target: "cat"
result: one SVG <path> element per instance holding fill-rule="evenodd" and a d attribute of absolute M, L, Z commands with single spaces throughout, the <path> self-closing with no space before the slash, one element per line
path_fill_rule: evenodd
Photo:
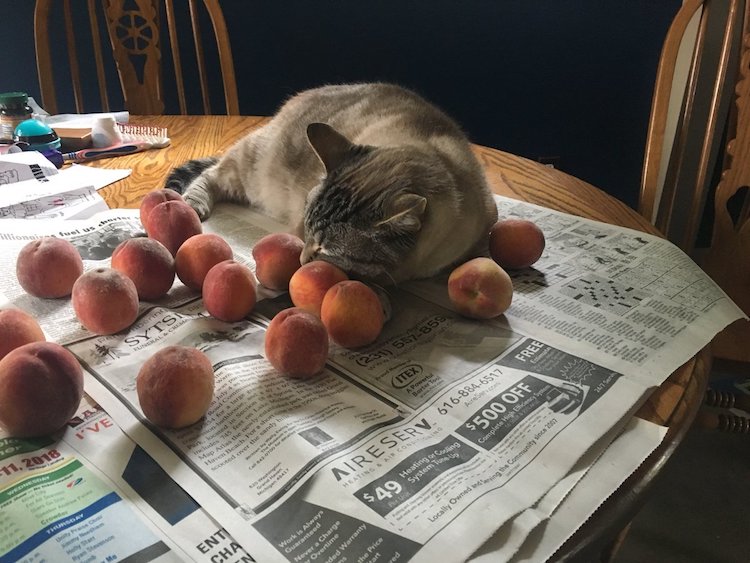
<path fill-rule="evenodd" d="M 253 206 L 285 224 L 305 241 L 301 262 L 319 259 L 329 261 L 355 278 L 387 286 L 411 279 L 427 278 L 485 251 L 489 229 L 497 219 L 497 209 L 482 169 L 460 127 L 443 112 L 412 91 L 390 83 L 363 83 L 322 86 L 302 92 L 290 98 L 267 124 L 239 140 L 222 157 L 193 160 L 171 171 L 164 186 L 179 191 L 204 221 L 216 202 L 229 201 Z"/>

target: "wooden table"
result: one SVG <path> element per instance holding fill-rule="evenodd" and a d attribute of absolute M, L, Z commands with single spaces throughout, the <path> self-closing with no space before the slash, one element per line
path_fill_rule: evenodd
<path fill-rule="evenodd" d="M 654 393 L 635 415 L 668 428 L 664 441 L 635 473 L 600 508 L 595 515 L 559 551 L 556 558 L 560 560 L 592 561 L 616 544 L 617 533 L 625 527 L 645 501 L 651 483 L 682 439 L 692 421 L 705 393 L 710 365 L 710 354 L 704 349 L 674 373 Z M 265 123 L 269 118 L 246 116 L 132 116 L 131 123 L 167 127 L 172 143 L 167 148 L 91 162 L 93 166 L 105 168 L 132 168 L 130 177 L 103 188 L 100 192 L 111 208 L 137 208 L 145 193 L 163 187 L 163 182 L 170 169 L 192 158 L 215 155 L 226 149 L 252 129 Z M 586 182 L 527 159 L 487 147 L 475 146 L 475 152 L 485 167 L 490 184 L 495 193 L 569 213 L 654 234 L 659 234 L 651 224 L 629 207 Z"/>

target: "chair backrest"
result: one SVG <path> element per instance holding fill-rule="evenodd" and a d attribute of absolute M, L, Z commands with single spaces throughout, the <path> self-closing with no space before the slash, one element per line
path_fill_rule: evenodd
<path fill-rule="evenodd" d="M 37 0 L 34 15 L 36 57 L 43 107 L 50 113 L 59 113 L 57 87 L 64 83 L 70 87 L 75 101 L 75 113 L 118 110 L 123 107 L 111 108 L 109 83 L 114 81 L 114 71 L 107 67 L 115 64 L 125 108 L 133 114 L 164 114 L 167 92 L 176 91 L 180 114 L 239 114 L 237 87 L 231 49 L 225 20 L 218 0 L 76 0 Z M 210 97 L 218 82 L 223 85 L 223 112 L 214 112 Z M 187 92 L 197 91 L 196 83 L 200 86 L 201 106 L 192 105 Z M 93 94 L 89 87 L 95 74 L 99 94 Z M 206 34 L 200 23 L 210 18 L 210 31 Z M 190 63 L 186 81 L 183 75 L 183 62 Z M 60 53 L 62 44 L 66 47 L 67 60 L 63 61 Z M 212 79 L 217 66 L 221 76 L 220 82 Z M 63 79 L 55 74 L 62 74 L 65 66 L 68 71 Z M 165 76 L 167 67 L 175 72 Z M 204 36 L 210 36 L 214 41 L 204 41 Z"/>
<path fill-rule="evenodd" d="M 675 17 L 665 39 L 657 72 L 646 144 L 639 203 L 639 212 L 651 221 L 671 240 L 688 253 L 692 253 L 708 198 L 716 182 L 714 172 L 717 166 L 721 167 L 734 98 L 733 93 L 738 75 L 746 0 L 686 0 Z M 684 81 L 680 80 L 680 62 L 686 62 L 683 68 Z"/>
<path fill-rule="evenodd" d="M 746 0 L 685 0 L 666 36 L 657 74 L 646 148 L 639 205 L 639 211 L 656 225 L 667 237 L 693 256 L 706 271 L 746 313 L 750 315 L 750 16 Z M 745 362 L 750 361 L 750 322 L 738 321 L 719 334 L 712 344 L 714 357 Z M 688 66 L 686 82 L 673 137 L 668 133 L 667 116 L 669 105 L 676 107 L 670 93 L 683 94 L 681 88 L 674 88 L 674 70 L 678 63 L 678 48 L 692 18 L 698 24 Z M 696 249 L 698 229 L 707 225 L 708 243 Z"/>
<path fill-rule="evenodd" d="M 736 113 L 728 139 L 726 166 L 723 170 L 714 195 L 714 216 L 711 241 L 711 245 L 702 262 L 704 268 L 742 309 L 750 316 L 750 26 L 746 26 L 743 38 L 743 47 L 741 59 L 741 76 L 736 89 Z M 719 334 L 712 345 L 715 356 L 735 361 L 750 362 L 750 322 L 738 321 Z"/>

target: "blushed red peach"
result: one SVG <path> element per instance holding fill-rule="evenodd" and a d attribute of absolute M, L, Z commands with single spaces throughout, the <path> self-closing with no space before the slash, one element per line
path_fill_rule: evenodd
<path fill-rule="evenodd" d="M 16 260 L 16 274 L 20 285 L 28 293 L 36 297 L 49 298 L 55 298 L 66 297 L 71 294 L 72 288 L 76 280 L 83 273 L 83 263 L 80 254 L 74 245 L 67 240 L 54 237 L 43 237 L 29 243 L 22 248 Z"/>
<path fill-rule="evenodd" d="M 178 250 L 175 257 L 175 267 L 177 276 L 187 287 L 200 291 L 207 273 L 212 267 L 221 262 L 233 259 L 233 252 L 229 244 L 219 235 L 212 233 L 202 233 L 187 239 Z"/>
<path fill-rule="evenodd" d="M 112 268 L 101 267 L 84 273 L 74 284 L 72 294 L 72 305 L 78 319 L 84 327 L 95 334 L 104 335 L 114 334 L 132 325 L 138 315 L 139 305 L 137 290 L 133 281 L 124 274 Z"/>
<path fill-rule="evenodd" d="M 141 222 L 145 230 L 148 232 L 149 228 L 150 213 L 155 206 L 166 201 L 184 201 L 179 193 L 169 188 L 160 189 L 152 191 L 146 194 L 141 201 L 139 212 Z"/>
<path fill-rule="evenodd" d="M 48 342 L 32 342 L 15 349 L 6 355 L 0 362 L 0 425 L 11 437 L 26 438 L 46 436 L 63 428 L 77 410 L 83 394 L 83 376 L 81 366 L 71 352 L 56 343 Z"/>
<path fill-rule="evenodd" d="M 182 244 L 192 236 L 202 233 L 202 224 L 195 210 L 182 199 L 165 201 L 154 206 L 149 215 L 148 222 L 148 227 L 144 226 L 149 237 L 156 239 L 164 245 L 174 257 Z"/>
<path fill-rule="evenodd" d="M 262 238 L 253 246 L 252 254 L 256 264 L 255 273 L 259 282 L 269 289 L 282 291 L 288 289 L 291 277 L 300 267 L 300 256 L 305 244 L 298 236 L 287 233 L 272 233 Z"/>
<path fill-rule="evenodd" d="M 329 350 L 329 339 L 326 329 L 319 317 L 303 309 L 296 307 L 281 310 L 271 321 L 265 335 L 265 350 L 266 358 L 277 371 L 284 375 L 295 378 L 309 378 L 321 372 L 325 365 Z"/>
<path fill-rule="evenodd" d="M 293 304 L 314 314 L 319 316 L 324 296 L 331 287 L 337 283 L 349 279 L 347 274 L 336 266 L 328 262 L 317 260 L 302 265 L 292 276 L 289 283 L 289 293 Z"/>
<path fill-rule="evenodd" d="M 155 239 L 143 237 L 136 237 L 122 242 L 115 249 L 111 258 L 111 267 L 125 274 L 134 282 L 139 299 L 146 300 L 154 300 L 166 295 L 174 283 L 175 275 L 175 267 L 174 258 L 166 248 Z"/>
<path fill-rule="evenodd" d="M 153 354 L 142 366 L 136 378 L 136 389 L 139 403 L 144 414 L 153 424 L 164 428 L 179 429 L 193 424 L 202 418 L 208 410 L 213 398 L 215 379 L 212 364 L 206 354 L 194 348 L 182 346 L 167 346 Z"/>
<path fill-rule="evenodd" d="M 36 319 L 26 312 L 20 309 L 14 308 L 0 309 L 0 360 L 13 350 L 25 344 L 40 341 L 45 341 L 46 339 L 42 329 Z"/>
<path fill-rule="evenodd" d="M 203 302 L 206 309 L 211 315 L 218 319 L 229 322 L 239 321 L 251 312 L 256 302 L 256 280 L 250 268 L 233 260 L 225 260 L 212 267 L 206 275 L 202 289 Z"/>
<path fill-rule="evenodd" d="M 534 222 L 523 219 L 511 218 L 496 222 L 491 228 L 489 234 L 489 246 L 490 256 L 502 267 L 508 269 L 520 269 L 528 267 L 537 262 L 542 255 L 545 247 L 545 237 L 541 229 Z"/>
<path fill-rule="evenodd" d="M 346 348 L 357 348 L 370 344 L 375 341 L 380 334 L 384 323 L 384 316 L 382 304 L 375 291 L 360 281 L 346 280 L 333 285 L 326 293 L 321 306 L 321 319 L 331 339 L 338 344 Z"/>
<path fill-rule="evenodd" d="M 450 300 L 457 312 L 467 317 L 479 319 L 487 319 L 495 317 L 505 312 L 511 305 L 513 293 L 513 287 L 511 278 L 498 264 L 489 258 L 479 257 L 468 261 L 454 269 L 448 277 L 448 293 Z"/>

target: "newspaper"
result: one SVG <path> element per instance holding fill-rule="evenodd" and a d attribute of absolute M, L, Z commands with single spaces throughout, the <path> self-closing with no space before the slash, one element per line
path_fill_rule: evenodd
<path fill-rule="evenodd" d="M 0 508 L 0 561 L 109 561 L 120 560 L 174 562 L 191 561 L 212 563 L 217 555 L 225 554 L 224 561 L 246 562 L 254 560 L 140 448 L 128 438 L 99 406 L 84 397 L 80 407 L 59 438 L 19 439 L 0 435 Z"/>
<path fill-rule="evenodd" d="M 0 438 L 0 521 L 5 532 L 0 541 L 0 560 L 32 561 L 44 558 L 55 561 L 94 558 L 98 560 L 131 559 L 165 562 L 187 561 L 248 563 L 255 560 L 174 482 L 167 472 L 122 432 L 103 409 L 86 397 L 59 438 L 32 439 Z M 551 555 L 612 489 L 630 474 L 661 439 L 666 429 L 636 418 L 632 420 L 600 458 L 595 451 L 587 453 L 568 476 L 547 493 L 537 506 L 524 512 L 496 534 L 476 555 L 478 561 L 504 561 L 523 544 L 513 560 L 541 561 Z M 527 534 L 537 532 L 541 522 L 546 522 L 545 530 L 538 540 L 532 536 L 523 541 Z M 127 529 L 123 528 L 121 518 L 128 522 Z M 588 458 L 597 459 L 590 467 Z"/>
<path fill-rule="evenodd" d="M 686 362 L 724 326 L 726 317 L 747 318 L 712 280 L 680 249 L 660 238 L 637 231 L 610 226 L 509 199 L 498 199 L 501 217 L 516 216 L 533 220 L 545 233 L 547 248 L 537 267 L 513 273 L 514 290 L 513 305 L 507 316 L 512 326 L 570 350 L 581 350 L 589 360 L 640 379 L 645 385 L 658 385 L 677 367 Z M 442 280 L 418 283 L 421 293 L 446 303 Z"/>
<path fill-rule="evenodd" d="M 161 303 L 144 303 L 138 321 L 125 332 L 108 337 L 90 335 L 77 324 L 68 303 L 41 304 L 9 284 L 0 291 L 42 320 L 45 329 L 55 319 L 55 338 L 69 347 L 86 369 L 86 389 L 112 419 L 256 559 L 298 561 L 465 560 L 503 525 L 533 506 L 589 451 L 626 422 L 652 389 L 742 313 L 710 279 L 667 241 L 498 197 L 501 215 L 531 216 L 545 231 L 548 247 L 535 269 L 514 274 L 515 301 L 505 316 L 489 321 L 467 320 L 454 313 L 447 302 L 444 279 L 410 283 L 388 291 L 393 313 L 376 344 L 354 351 L 333 347 L 324 373 L 308 382 L 279 377 L 263 357 L 263 333 L 274 313 L 289 304 L 286 295 L 267 295 L 245 321 L 229 324 L 209 317 L 198 296 L 178 284 Z M 193 345 L 212 359 L 216 376 L 215 399 L 203 422 L 176 432 L 153 427 L 141 413 L 133 384 L 140 364 L 160 347 L 170 344 Z M 205 226 L 228 239 L 237 259 L 253 266 L 251 244 L 278 226 L 259 216 L 224 205 Z M 127 238 L 139 229 L 136 216 L 115 210 L 56 233 L 77 242 L 86 235 L 98 243 L 116 232 Z M 8 261 L 23 235 L 20 226 L 11 234 L 0 230 Z M 107 262 L 103 252 L 85 261 L 86 267 Z M 677 288 L 680 271 L 691 284 Z M 649 266 L 657 275 L 637 277 Z"/>
<path fill-rule="evenodd" d="M 509 561 L 513 563 L 548 561 L 607 498 L 642 464 L 645 459 L 662 441 L 668 429 L 635 417 L 629 421 L 624 429 L 603 452 L 594 449 L 586 453 L 567 476 L 559 482 L 533 507 L 520 514 L 500 530 L 472 556 L 471 563 L 495 563 L 499 561 Z"/>

